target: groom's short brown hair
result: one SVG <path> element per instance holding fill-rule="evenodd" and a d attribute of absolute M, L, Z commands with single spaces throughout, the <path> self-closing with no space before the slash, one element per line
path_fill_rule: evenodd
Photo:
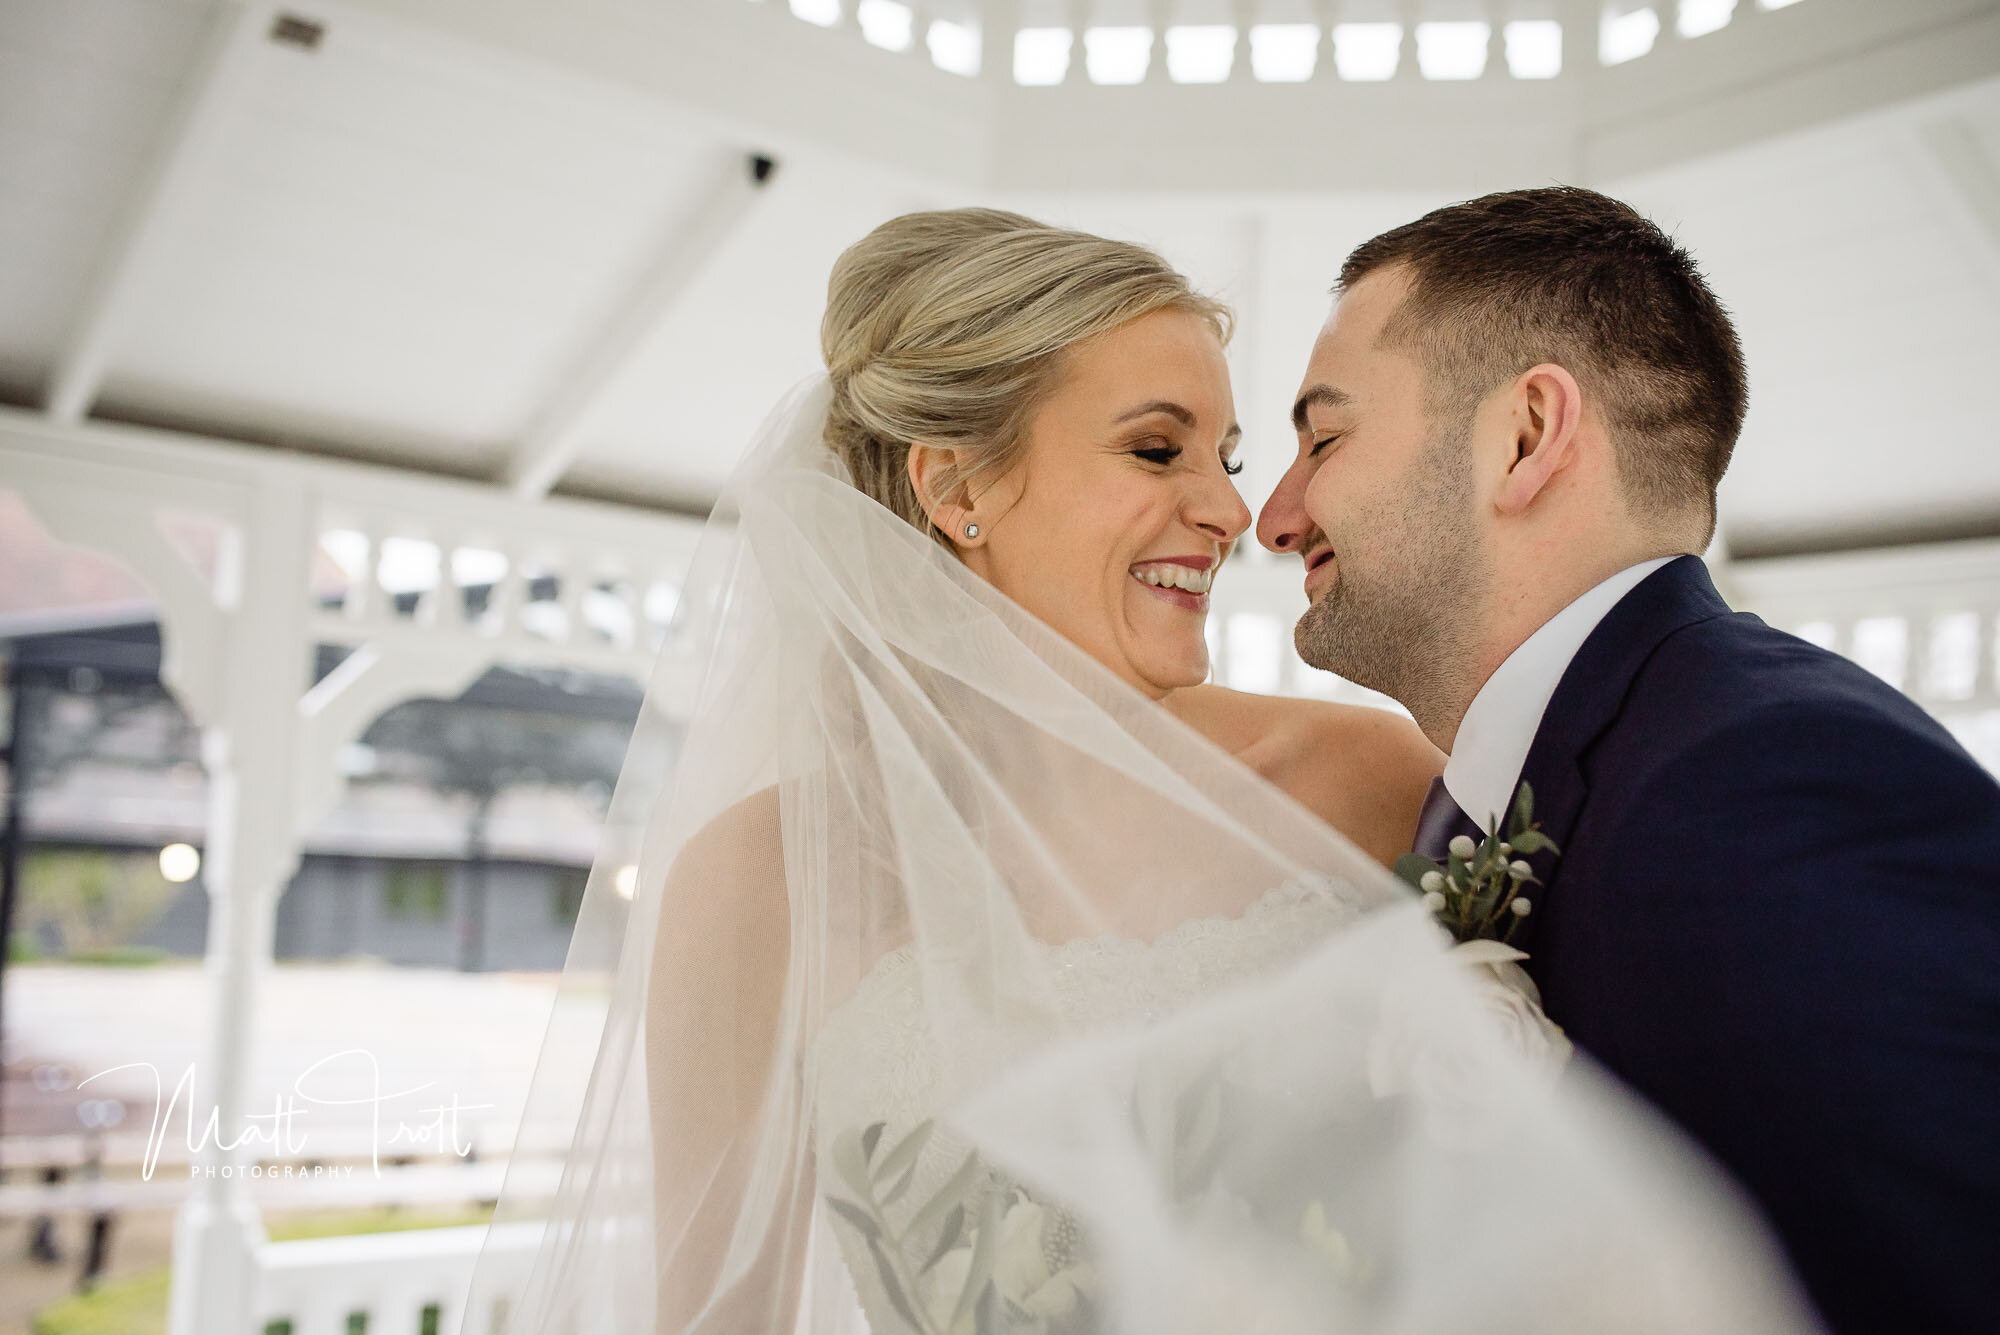
<path fill-rule="evenodd" d="M 1687 251 L 1631 206 L 1589 189 L 1561 186 L 1498 193 L 1442 208 L 1362 244 L 1346 258 L 1335 292 L 1343 292 L 1371 273 L 1401 265 L 1411 278 L 1407 297 L 1383 329 L 1382 341 L 1411 348 L 1425 372 L 1429 410 L 1443 421 L 1461 421 L 1492 389 L 1542 361 L 1563 365 L 1600 404 L 1628 500 L 1641 516 L 1704 515 L 1712 536 L 1716 488 L 1729 462 L 1747 407 L 1746 373 L 1736 331 Z"/>

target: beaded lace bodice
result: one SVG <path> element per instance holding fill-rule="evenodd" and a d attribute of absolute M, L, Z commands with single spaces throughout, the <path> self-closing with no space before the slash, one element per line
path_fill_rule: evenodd
<path fill-rule="evenodd" d="M 936 1213 L 923 1219 L 923 1206 L 964 1176 L 971 1149 L 944 1121 L 954 1101 L 978 1087 L 1006 1057 L 1048 1037 L 1004 1030 L 996 1020 L 988 1033 L 955 1035 L 949 1045 L 938 1041 L 925 1003 L 923 963 L 906 947 L 881 958 L 847 1001 L 827 1016 L 814 1047 L 820 1194 L 879 1211 L 883 1234 L 873 1246 L 850 1212 L 835 1207 L 833 1225 L 874 1335 L 945 1327 L 922 1315 L 914 1327 L 903 1311 L 936 1297 L 936 1272 L 902 1275 L 912 1292 L 901 1305 L 890 1297 L 876 1250 L 889 1241 L 922 1261 L 945 1243 Z M 1181 1004 L 1291 960 L 1355 915 L 1337 882 L 1301 877 L 1271 889 L 1239 916 L 1216 915 L 1186 921 L 1150 943 L 1121 937 L 1097 937 L 1034 947 L 1046 964 L 1053 1013 L 1063 1029 L 1078 1030 L 1163 1015 Z M 934 1119 L 906 1175 L 901 1169 L 867 1188 L 877 1199 L 858 1203 L 851 1162 L 844 1173 L 834 1158 L 839 1138 L 881 1123 L 871 1143 L 884 1156 L 929 1119 Z"/>

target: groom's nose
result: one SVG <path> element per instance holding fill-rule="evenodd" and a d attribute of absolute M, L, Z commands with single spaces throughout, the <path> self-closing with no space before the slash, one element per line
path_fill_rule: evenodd
<path fill-rule="evenodd" d="M 1262 508 L 1257 525 L 1258 543 L 1277 554 L 1299 554 L 1303 549 L 1306 539 L 1313 529 L 1313 522 L 1305 511 L 1303 501 L 1309 474 L 1301 460 L 1288 470 Z"/>

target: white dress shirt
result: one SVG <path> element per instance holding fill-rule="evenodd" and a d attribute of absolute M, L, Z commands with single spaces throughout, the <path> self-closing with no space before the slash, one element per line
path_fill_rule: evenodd
<path fill-rule="evenodd" d="M 1494 814 L 1503 817 L 1510 806 L 1524 765 L 1547 706 L 1576 652 L 1610 610 L 1646 577 L 1676 557 L 1653 559 L 1623 570 L 1584 593 L 1534 632 L 1494 671 L 1475 696 L 1460 725 L 1442 779 L 1455 802 L 1483 829 Z"/>

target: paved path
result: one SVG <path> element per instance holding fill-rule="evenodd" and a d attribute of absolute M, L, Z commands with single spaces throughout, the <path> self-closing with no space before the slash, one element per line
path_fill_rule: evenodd
<path fill-rule="evenodd" d="M 528 1084 L 555 1001 L 555 974 L 464 974 L 449 970 L 281 965 L 269 972 L 259 999 L 247 1113 L 259 1117 L 260 1157 L 295 1159 L 365 1153 L 372 1139 L 384 1155 L 441 1150 L 440 1110 L 456 1102 L 457 1143 L 500 1154 L 512 1145 Z M 203 1068 L 210 1001 L 205 973 L 196 963 L 124 969 L 50 965 L 11 966 L 6 978 L 9 1067 L 54 1066 L 42 1083 L 59 1087 L 69 1100 L 116 1097 L 131 1110 L 113 1137 L 113 1161 L 147 1136 L 156 1092 L 166 1100 L 189 1069 L 194 1070 L 194 1135 L 199 1138 L 211 1105 L 210 1073 Z M 186 1160 L 189 1099 L 182 1095 L 159 1151 L 163 1161 Z M 568 1087 L 579 1091 L 591 1052 L 571 1044 L 557 1058 L 574 1064 Z M 298 1153 L 269 1153 L 283 1108 L 291 1144 L 307 1143 Z M 9 1134 L 56 1129 L 31 1126 L 25 1117 L 9 1121 Z M 565 1003 L 565 1015 L 589 1014 L 588 1003 Z M 232 1137 L 250 1128 L 223 1128 Z"/>

